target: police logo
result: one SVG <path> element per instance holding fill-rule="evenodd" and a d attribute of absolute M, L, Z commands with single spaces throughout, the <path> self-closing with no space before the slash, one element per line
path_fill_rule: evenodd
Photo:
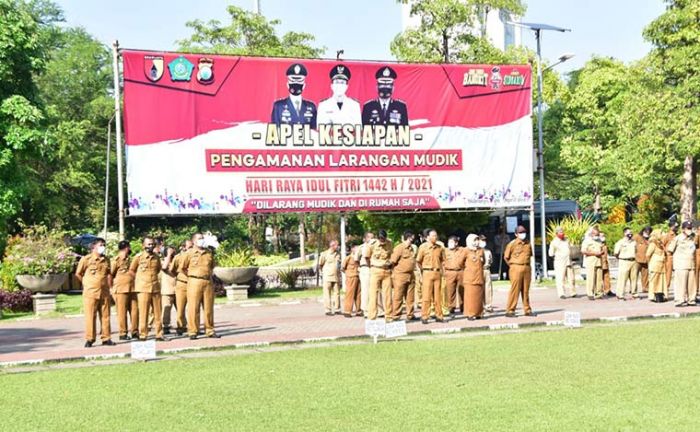
<path fill-rule="evenodd" d="M 499 89 L 501 84 L 502 80 L 500 72 L 500 67 L 496 66 L 492 68 L 491 80 L 490 80 L 492 88 L 495 89 Z"/>
<path fill-rule="evenodd" d="M 148 55 L 144 57 L 144 72 L 146 76 L 149 80 L 153 82 L 157 82 L 162 76 L 164 71 L 164 60 L 162 56 L 156 56 Z"/>
<path fill-rule="evenodd" d="M 213 59 L 207 58 L 201 58 L 198 64 L 197 81 L 203 84 L 209 84 L 213 81 L 214 77 L 213 72 Z"/>
<path fill-rule="evenodd" d="M 168 64 L 168 67 L 172 81 L 190 81 L 191 77 L 194 67 L 193 63 L 191 62 L 183 56 L 179 56 Z"/>

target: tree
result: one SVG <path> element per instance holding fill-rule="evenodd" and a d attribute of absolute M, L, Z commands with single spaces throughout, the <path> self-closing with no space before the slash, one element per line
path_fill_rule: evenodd
<path fill-rule="evenodd" d="M 268 21 L 263 15 L 248 11 L 236 6 L 231 5 L 226 8 L 231 20 L 226 26 L 216 19 L 205 22 L 198 20 L 191 21 L 186 24 L 193 32 L 190 38 L 179 41 L 179 49 L 183 51 L 239 55 L 270 56 L 281 56 L 303 58 L 319 58 L 326 49 L 312 46 L 316 38 L 308 33 L 290 31 L 279 37 L 275 29 L 281 22 L 276 19 Z"/>

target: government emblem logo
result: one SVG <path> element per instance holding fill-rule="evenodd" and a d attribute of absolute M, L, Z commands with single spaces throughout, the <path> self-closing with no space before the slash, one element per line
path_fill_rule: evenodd
<path fill-rule="evenodd" d="M 162 56 L 146 55 L 148 56 L 144 56 L 144 72 L 146 76 L 149 80 L 153 82 L 157 82 L 162 76 L 164 71 L 164 60 Z"/>
<path fill-rule="evenodd" d="M 190 81 L 191 77 L 194 67 L 193 63 L 191 62 L 183 56 L 179 56 L 169 63 L 168 67 L 172 81 Z"/>
<path fill-rule="evenodd" d="M 197 81 L 203 84 L 208 84 L 212 82 L 214 77 L 213 72 L 213 59 L 207 58 L 201 58 L 198 64 Z"/>

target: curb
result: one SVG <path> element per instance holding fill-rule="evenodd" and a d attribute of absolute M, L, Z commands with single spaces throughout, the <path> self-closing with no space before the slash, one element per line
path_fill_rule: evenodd
<path fill-rule="evenodd" d="M 156 350 L 156 355 L 173 354 L 206 350 L 215 351 L 219 350 L 282 346 L 365 339 L 367 335 L 354 335 L 352 336 L 332 336 L 270 342 L 265 341 L 242 343 L 218 346 L 198 346 Z M 407 335 L 395 340 L 412 336 L 438 335 L 459 333 L 482 332 L 496 332 L 504 330 L 527 329 L 541 327 L 564 327 L 564 321 L 554 320 L 554 321 L 523 323 L 504 323 L 485 325 L 473 327 L 449 327 L 434 329 L 428 329 L 411 332 Z M 121 358 L 123 359 L 130 358 L 130 353 L 125 352 L 121 353 L 93 354 L 45 360 L 41 359 L 22 360 L 9 362 L 0 362 L 0 369 L 21 366 L 34 366 L 68 362 L 104 360 Z M 631 316 L 616 316 L 582 319 L 580 324 L 610 323 L 632 321 L 660 319 L 672 319 L 691 318 L 700 316 L 700 311 L 695 312 L 681 312 L 661 313 Z"/>

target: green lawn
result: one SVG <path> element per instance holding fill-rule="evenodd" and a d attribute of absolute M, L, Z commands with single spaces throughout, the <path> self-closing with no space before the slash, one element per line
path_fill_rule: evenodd
<path fill-rule="evenodd" d="M 324 430 L 441 431 L 492 430 L 523 431 L 685 431 L 698 430 L 695 400 L 700 379 L 697 371 L 699 319 L 686 319 L 588 327 L 576 330 L 562 330 L 380 343 L 206 358 L 47 371 L 24 374 L 0 375 L 0 416 L 4 430 L 112 430 L 129 431 L 186 430 L 231 431 Z"/>

